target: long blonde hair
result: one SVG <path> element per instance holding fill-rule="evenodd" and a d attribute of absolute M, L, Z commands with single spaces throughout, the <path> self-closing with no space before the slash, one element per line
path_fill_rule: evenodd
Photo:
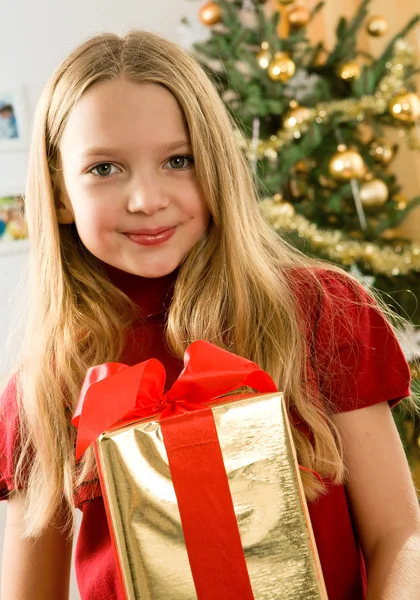
<path fill-rule="evenodd" d="M 22 479 L 27 489 L 26 534 L 36 537 L 51 520 L 64 498 L 72 510 L 74 488 L 91 475 L 95 467 L 92 451 L 87 452 L 78 467 L 74 459 L 75 432 L 70 421 L 86 370 L 93 365 L 118 359 L 122 351 L 126 332 L 136 306 L 110 282 L 98 260 L 82 245 L 74 225 L 58 225 L 56 211 L 61 189 L 54 183 L 54 173 L 60 170 L 59 143 L 71 110 L 90 86 L 105 80 L 122 77 L 134 82 L 150 82 L 165 86 L 179 102 L 190 131 L 197 174 L 211 214 L 211 226 L 181 266 L 168 316 L 167 339 L 179 357 L 192 340 L 204 339 L 250 359 L 268 371 L 286 395 L 288 404 L 311 429 L 312 441 L 291 423 L 300 464 L 339 484 L 344 476 L 341 444 L 336 429 L 310 386 L 304 384 L 308 375 L 305 312 L 299 310 L 289 271 L 296 268 L 316 285 L 315 262 L 296 251 L 274 233 L 261 216 L 248 164 L 240 149 L 232 123 L 214 87 L 196 61 L 176 45 L 151 33 L 133 31 L 122 37 L 110 33 L 97 35 L 73 51 L 57 70 L 42 93 L 34 124 L 26 198 L 26 210 L 31 243 L 30 272 L 30 308 L 19 368 L 21 446 L 16 465 L 17 480 Z M 302 474 L 308 499 L 314 499 L 322 488 L 311 474 Z M 29 475 L 26 471 L 28 455 L 31 460 Z"/>

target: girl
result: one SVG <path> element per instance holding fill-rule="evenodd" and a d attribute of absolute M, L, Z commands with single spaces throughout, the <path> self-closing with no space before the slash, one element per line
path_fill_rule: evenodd
<path fill-rule="evenodd" d="M 79 465 L 74 462 L 75 431 L 69 424 L 87 368 L 114 360 L 131 365 L 154 356 L 166 365 L 169 387 L 181 371 L 183 351 L 191 341 L 202 338 L 259 363 L 285 392 L 300 464 L 321 474 L 323 487 L 311 473 L 304 473 L 304 485 L 330 600 L 420 598 L 420 514 L 410 474 L 389 408 L 409 393 L 409 371 L 393 332 L 373 299 L 341 270 L 306 258 L 277 237 L 260 216 L 250 173 L 221 100 L 198 64 L 178 47 L 153 34 L 135 31 L 124 37 L 108 34 L 92 38 L 73 52 L 58 69 L 44 91 L 35 118 L 26 201 L 31 243 L 31 305 L 19 366 L 3 394 L 0 464 L 2 496 L 9 499 L 2 582 L 2 599 L 58 600 L 67 598 L 74 506 L 84 512 L 76 552 L 76 570 L 82 600 L 118 600 L 122 597 L 92 451 L 87 451 Z"/>

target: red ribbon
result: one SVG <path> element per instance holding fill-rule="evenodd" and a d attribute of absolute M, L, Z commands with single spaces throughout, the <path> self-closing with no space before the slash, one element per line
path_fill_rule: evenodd
<path fill-rule="evenodd" d="M 182 523 L 186 546 L 198 599 L 228 598 L 232 600 L 253 600 L 253 595 L 213 415 L 207 404 L 222 395 L 244 386 L 249 386 L 261 393 L 276 392 L 277 388 L 272 379 L 254 363 L 203 341 L 196 341 L 185 351 L 183 371 L 170 390 L 164 393 L 166 373 L 163 365 L 154 358 L 131 367 L 118 363 L 108 363 L 89 369 L 84 381 L 78 405 L 72 421 L 78 429 L 76 459 L 105 431 L 130 422 L 159 415 L 162 432 Z"/>

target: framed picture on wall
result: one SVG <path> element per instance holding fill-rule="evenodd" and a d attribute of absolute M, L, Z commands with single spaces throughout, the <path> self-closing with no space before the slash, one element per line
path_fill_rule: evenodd
<path fill-rule="evenodd" d="M 8 241 L 15 241 L 25 239 L 28 237 L 27 227 L 24 214 L 24 201 L 23 197 L 19 195 L 15 196 L 0 196 L 0 249 L 2 242 Z"/>
<path fill-rule="evenodd" d="M 14 148 L 21 148 L 26 146 L 27 141 L 26 106 L 23 89 L 20 87 L 13 87 L 9 88 L 2 86 L 0 89 L 0 150 L 11 150 Z"/>

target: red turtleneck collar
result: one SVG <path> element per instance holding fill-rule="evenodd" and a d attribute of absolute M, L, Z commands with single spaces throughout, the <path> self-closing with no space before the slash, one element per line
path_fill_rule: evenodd
<path fill-rule="evenodd" d="M 119 269 L 110 265 L 105 265 L 106 271 L 111 282 L 128 296 L 142 311 L 146 318 L 160 314 L 165 313 L 168 309 L 172 299 L 174 286 L 176 281 L 179 270 L 178 268 L 171 273 L 162 277 L 154 278 L 148 278 L 132 274 Z"/>

